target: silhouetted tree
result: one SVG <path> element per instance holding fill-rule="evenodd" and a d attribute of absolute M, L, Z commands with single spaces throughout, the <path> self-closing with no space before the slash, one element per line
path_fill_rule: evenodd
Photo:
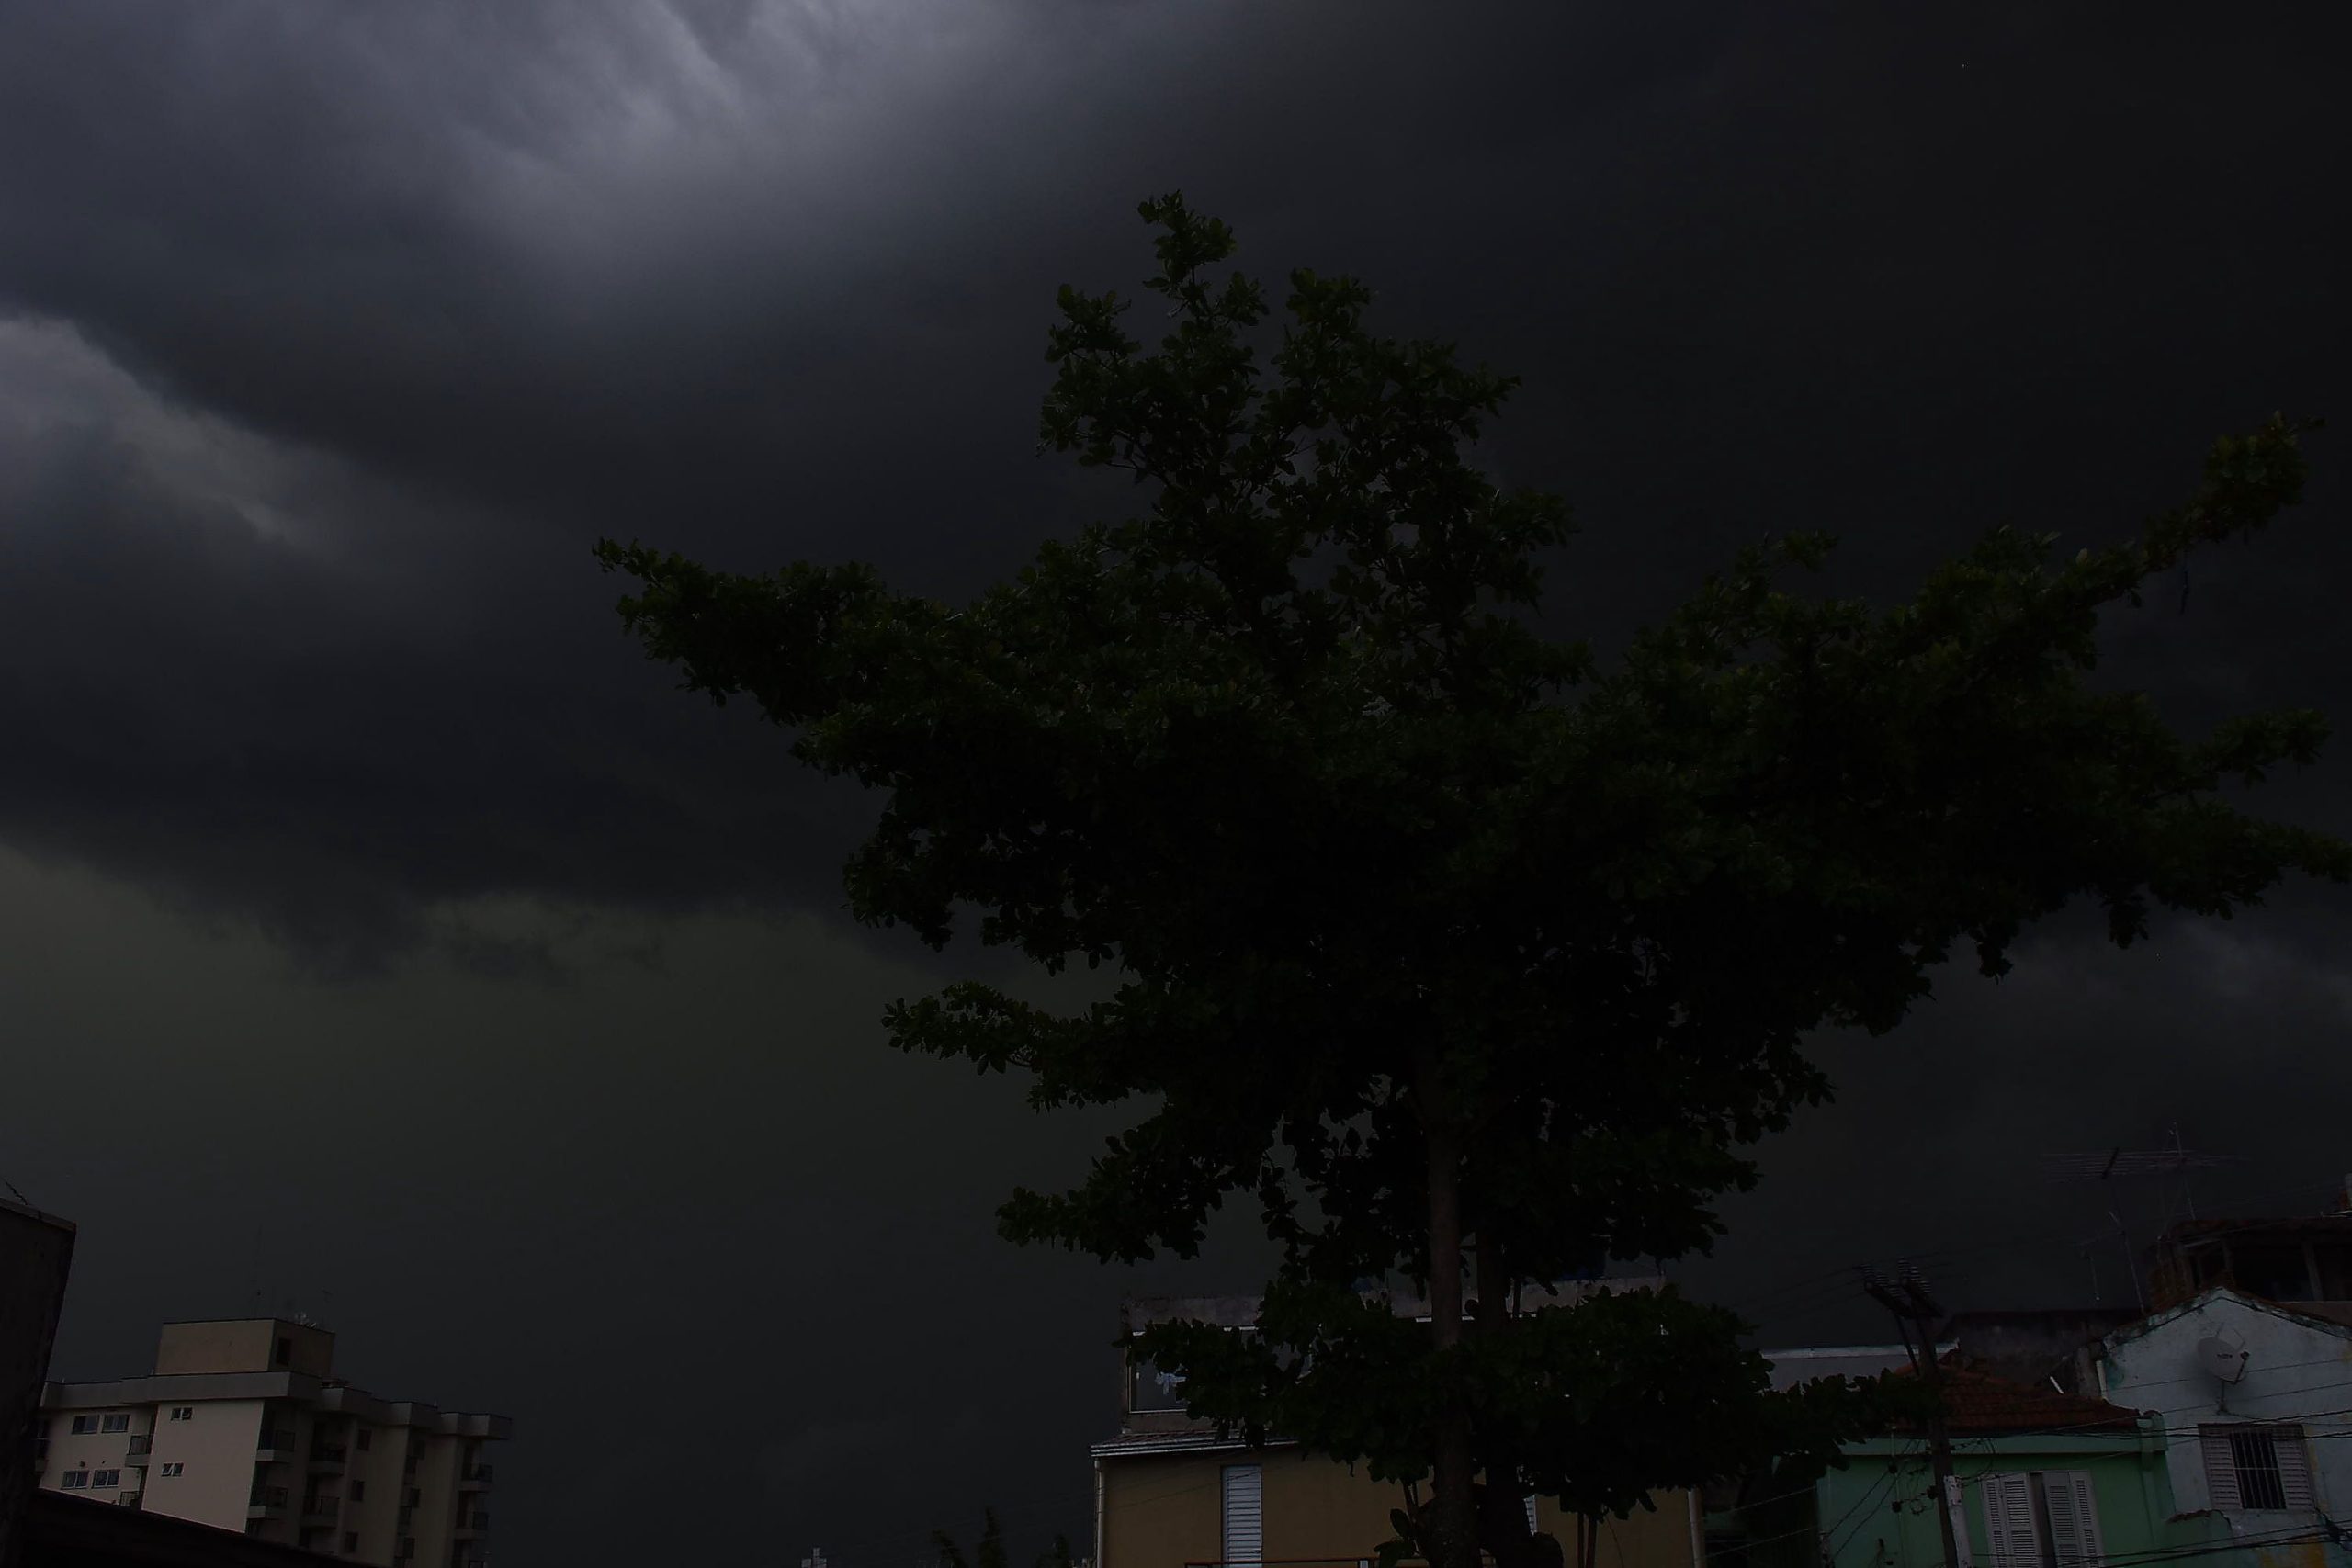
<path fill-rule="evenodd" d="M 1009 1560 L 1001 1521 L 992 1507 L 983 1509 L 982 1530 L 969 1556 L 946 1530 L 933 1530 L 932 1539 L 940 1568 L 1006 1568 Z M 1035 1561 L 1035 1568 L 1077 1568 L 1068 1535 L 1057 1533 L 1047 1548 Z"/>
<path fill-rule="evenodd" d="M 2324 725 L 2311 713 L 2258 714 L 2186 739 L 2140 695 L 2090 685 L 2099 617 L 2199 547 L 2258 528 L 2300 494 L 2298 432 L 2281 420 L 2214 446 L 2194 498 L 2123 541 L 2062 557 L 2052 537 L 1996 530 L 1892 609 L 1789 589 L 1829 541 L 1797 533 L 1752 547 L 1607 665 L 1535 625 L 1540 558 L 1571 534 L 1557 499 L 1494 486 L 1464 453 L 1513 384 L 1433 344 L 1373 336 L 1360 283 L 1293 273 L 1285 324 L 1261 368 L 1264 293 L 1226 264 L 1233 236 L 1173 197 L 1148 203 L 1170 330 L 1147 353 L 1118 297 L 1062 289 L 1043 444 L 1134 476 L 1147 508 L 1041 547 L 1027 569 L 960 606 L 890 590 L 871 567 L 804 563 L 734 576 L 638 545 L 600 544 L 603 561 L 638 580 L 624 621 L 695 690 L 757 701 L 806 763 L 888 793 L 878 824 L 845 871 L 855 915 L 945 943 L 958 910 L 1043 966 L 1112 964 L 1116 993 L 1069 1017 L 968 982 L 888 1010 L 895 1044 L 1028 1076 L 1035 1106 L 1142 1103 L 1075 1190 L 1011 1198 L 1004 1233 L 1126 1260 L 1195 1250 L 1212 1209 L 1247 1199 L 1283 1253 L 1253 1336 L 1177 1323 L 1144 1334 L 1138 1351 L 1183 1375 L 1191 1408 L 1255 1436 L 1275 1429 L 1389 1479 L 1429 1478 L 1427 1506 L 1400 1514 L 1401 1544 L 1444 1568 L 1539 1561 L 1519 1499 L 1541 1492 L 1593 1518 L 1782 1451 L 1823 1455 L 1865 1416 L 1826 1387 L 1775 1398 L 1734 1314 L 1663 1291 L 1546 1305 L 1545 1284 L 1620 1259 L 1703 1251 L 1719 1230 L 1716 1200 L 1754 1181 L 1749 1147 L 1828 1089 L 1802 1043 L 1819 1027 L 1893 1030 L 1958 945 L 1996 976 L 2028 922 L 2088 897 L 2129 945 L 2158 908 L 2227 917 L 2294 869 L 2345 878 L 2344 844 L 2245 815 L 2226 788 L 2315 756 Z M 1423 1327 L 1356 1287 L 1384 1276 L 1418 1281 L 1432 1308 Z"/>
<path fill-rule="evenodd" d="M 993 1508 L 983 1509 L 982 1529 L 972 1553 L 968 1557 L 950 1534 L 944 1530 L 933 1530 L 932 1539 L 937 1552 L 940 1568 L 1008 1568 L 1008 1557 L 1001 1523 Z"/>

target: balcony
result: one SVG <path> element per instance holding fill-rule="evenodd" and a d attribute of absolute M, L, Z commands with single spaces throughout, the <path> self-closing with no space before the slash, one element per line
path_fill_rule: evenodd
<path fill-rule="evenodd" d="M 312 1470 L 340 1468 L 347 1461 L 348 1449 L 342 1445 L 319 1443 L 313 1445 L 309 1453 L 309 1462 Z"/>
<path fill-rule="evenodd" d="M 282 1518 L 285 1515 L 288 1495 L 288 1487 L 277 1485 L 254 1487 L 249 1498 L 248 1519 Z"/>
<path fill-rule="evenodd" d="M 289 1427 L 271 1428 L 263 1428 L 257 1438 L 256 1458 L 264 1461 L 295 1457 L 299 1450 L 295 1429 Z"/>
<path fill-rule="evenodd" d="M 461 1489 L 470 1489 L 490 1486 L 493 1478 L 493 1467 L 489 1464 L 475 1464 L 465 1467 L 460 1472 L 459 1483 Z"/>
<path fill-rule="evenodd" d="M 477 1509 L 471 1513 L 458 1516 L 455 1523 L 453 1534 L 457 1539 L 472 1539 L 487 1531 L 490 1526 L 490 1517 L 486 1511 Z"/>
<path fill-rule="evenodd" d="M 126 1463 L 137 1464 L 152 1452 L 152 1435 L 141 1434 L 130 1437 L 127 1451 Z"/>
<path fill-rule="evenodd" d="M 315 1495 L 306 1498 L 303 1505 L 301 1522 L 303 1528 L 332 1527 L 338 1521 L 342 1499 L 336 1496 Z"/>

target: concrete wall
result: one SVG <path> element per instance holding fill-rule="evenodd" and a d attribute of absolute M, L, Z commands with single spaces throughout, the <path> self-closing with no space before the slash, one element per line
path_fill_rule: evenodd
<path fill-rule="evenodd" d="M 332 1373 L 334 1334 L 315 1326 L 266 1318 L 166 1324 L 161 1330 L 154 1371 L 157 1375 L 212 1372 L 254 1372 L 290 1370 L 322 1378 Z M 277 1350 L 283 1340 L 288 1355 L 280 1359 Z"/>
<path fill-rule="evenodd" d="M 405 1485 L 418 1494 L 408 1532 L 418 1541 L 417 1562 L 421 1564 L 437 1564 L 448 1562 L 459 1498 L 458 1475 L 465 1443 L 456 1437 L 414 1430 L 410 1433 L 410 1452 L 417 1457 L 416 1466 L 407 1475 Z"/>
<path fill-rule="evenodd" d="M 1290 1447 L 1255 1452 L 1240 1450 L 1104 1458 L 1102 1568 L 1181 1568 L 1186 1563 L 1215 1562 L 1222 1559 L 1223 1472 L 1228 1464 L 1256 1462 L 1261 1467 L 1263 1557 L 1267 1562 L 1372 1559 L 1394 1532 L 1388 1514 L 1403 1501 L 1399 1486 L 1370 1480 L 1362 1472 Z M 1600 1532 L 1599 1568 L 1694 1568 L 1690 1501 L 1687 1493 L 1661 1495 L 1657 1511 L 1604 1522 Z M 1538 1526 L 1573 1550 L 1572 1526 L 1547 1499 L 1538 1505 Z"/>
<path fill-rule="evenodd" d="M 220 1528 L 243 1531 L 254 1479 L 256 1457 L 265 1403 L 258 1399 L 193 1403 L 189 1419 L 173 1422 L 170 1404 L 153 1407 L 153 1432 L 142 1506 L 149 1510 Z M 164 1466 L 175 1462 L 182 1466 L 181 1475 L 166 1478 Z"/>
<path fill-rule="evenodd" d="M 2306 1444 L 2318 1508 L 2334 1516 L 2352 1511 L 2352 1334 L 2333 1325 L 2317 1325 L 2228 1292 L 2211 1292 L 2156 1316 L 2139 1333 L 2109 1339 L 2100 1369 L 2103 1396 L 2120 1405 L 2159 1413 L 2171 1439 L 2167 1461 L 2171 1486 L 2181 1513 L 2198 1513 L 2211 1506 L 2196 1429 L 2203 1424 L 2300 1421 L 2310 1441 Z M 2205 1371 L 2198 1343 L 2224 1332 L 2234 1334 L 2248 1352 L 2241 1381 L 2224 1385 Z M 2247 1512 L 2231 1517 L 2247 1533 L 2291 1524 L 2299 1516 Z"/>
<path fill-rule="evenodd" d="M 404 1435 L 401 1429 L 359 1420 L 354 1424 L 344 1488 L 343 1529 L 358 1536 L 356 1560 L 378 1564 L 390 1564 L 395 1548 L 394 1523 L 397 1516 L 402 1482 Z"/>
<path fill-rule="evenodd" d="M 21 1558 L 20 1523 L 36 1483 L 30 1453 L 41 1394 L 69 1271 L 75 1233 L 71 1224 L 0 1198 L 0 1568 L 16 1568 Z"/>
<path fill-rule="evenodd" d="M 129 1468 L 131 1430 L 107 1432 L 101 1429 L 109 1416 L 138 1426 L 135 1407 L 113 1406 L 57 1413 L 47 1419 L 48 1458 L 39 1476 L 41 1486 L 56 1490 L 68 1471 L 86 1471 L 96 1474 L 113 1470 L 131 1485 L 76 1487 L 78 1495 L 112 1504 L 123 1490 L 137 1490 L 137 1474 Z M 93 1430 L 76 1435 L 72 1428 L 75 1419 L 88 1422 Z"/>

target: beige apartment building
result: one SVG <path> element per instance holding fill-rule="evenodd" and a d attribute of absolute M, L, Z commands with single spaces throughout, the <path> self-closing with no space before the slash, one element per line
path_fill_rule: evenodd
<path fill-rule="evenodd" d="M 378 1398 L 334 1376 L 334 1335 L 311 1324 L 264 1318 L 168 1324 L 162 1330 L 153 1374 L 120 1381 L 44 1385 L 33 1463 L 41 1488 L 148 1510 L 382 1568 L 476 1568 L 486 1561 L 492 1468 L 484 1446 L 510 1436 L 508 1418 Z"/>
<path fill-rule="evenodd" d="M 1225 1438 L 1186 1414 L 1179 1381 L 1132 1357 L 1125 1369 L 1119 1435 L 1091 1447 L 1096 1476 L 1095 1568 L 1238 1568 L 1287 1564 L 1370 1568 L 1382 1543 L 1395 1535 L 1388 1515 L 1402 1500 L 1398 1488 L 1330 1459 L 1306 1454 L 1295 1444 L 1273 1440 L 1261 1450 Z M 1701 1568 L 1704 1558 L 1702 1514 L 1694 1493 L 1658 1495 L 1657 1510 L 1600 1524 L 1594 1568 Z M 1216 1323 L 1244 1332 L 1254 1323 L 1258 1303 L 1249 1297 L 1130 1300 L 1122 1310 L 1124 1332 L 1178 1318 Z M 1550 1498 L 1527 1499 L 1532 1526 L 1567 1545 L 1575 1540 L 1573 1523 Z M 1657 1281 L 1624 1280 L 1562 1288 L 1566 1291 L 1638 1287 Z M 1396 1310 L 1426 1317 L 1424 1306 L 1403 1301 Z"/>

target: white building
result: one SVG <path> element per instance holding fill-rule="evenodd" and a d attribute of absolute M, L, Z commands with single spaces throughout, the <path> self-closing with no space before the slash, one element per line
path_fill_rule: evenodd
<path fill-rule="evenodd" d="M 153 1375 L 108 1382 L 50 1383 L 44 1388 L 34 1463 L 40 1487 L 142 1508 L 384 1568 L 469 1568 L 485 1561 L 491 1468 L 482 1445 L 507 1438 L 512 1427 L 503 1416 L 447 1412 L 421 1403 L 383 1401 L 333 1377 L 333 1334 L 312 1325 L 271 1318 L 171 1324 L 163 1328 Z"/>
<path fill-rule="evenodd" d="M 2099 1394 L 2118 1405 L 2156 1414 L 2165 1426 L 2168 1474 L 2177 1517 L 2207 1516 L 2230 1540 L 2267 1549 L 2264 1556 L 2319 1559 L 2322 1542 L 2335 1538 L 2328 1518 L 2352 1516 L 2352 1327 L 2224 1288 L 2214 1288 L 2109 1334 L 2103 1342 L 2098 1367 Z"/>

